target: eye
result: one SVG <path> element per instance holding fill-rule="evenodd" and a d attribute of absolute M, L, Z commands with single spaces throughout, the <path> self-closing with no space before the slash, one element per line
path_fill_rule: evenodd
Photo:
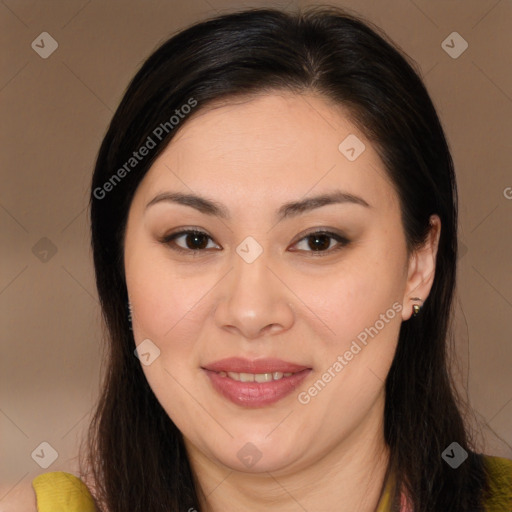
<path fill-rule="evenodd" d="M 214 241 L 205 231 L 194 229 L 184 230 L 164 236 L 159 241 L 164 244 L 169 246 L 171 249 L 180 253 L 197 254 L 213 247 L 208 247 L 208 241 Z M 350 243 L 348 239 L 338 233 L 322 230 L 318 230 L 308 234 L 293 245 L 298 246 L 301 244 L 306 244 L 306 248 L 298 249 L 299 251 L 312 253 L 311 256 L 322 256 L 331 253 L 344 247 Z M 184 246 L 177 243 L 181 238 Z M 333 239 L 335 241 L 334 248 L 332 243 Z M 296 252 L 297 248 L 291 251 Z"/>
<path fill-rule="evenodd" d="M 313 253 L 309 256 L 323 256 L 325 255 L 341 249 L 350 243 L 348 239 L 337 233 L 323 230 L 319 230 L 310 233 L 293 245 L 298 246 L 302 243 L 307 249 L 298 249 L 307 252 Z M 330 244 L 333 240 L 335 241 L 334 247 Z"/>
<path fill-rule="evenodd" d="M 168 245 L 171 249 L 181 253 L 196 253 L 208 248 L 208 239 L 212 240 L 208 234 L 202 231 L 194 229 L 195 230 L 185 230 L 168 235 L 163 237 L 160 242 Z M 185 247 L 178 245 L 176 241 L 183 238 Z"/>

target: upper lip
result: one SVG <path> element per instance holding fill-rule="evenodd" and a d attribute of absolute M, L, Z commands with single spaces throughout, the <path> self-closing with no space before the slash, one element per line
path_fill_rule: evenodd
<path fill-rule="evenodd" d="M 295 373 L 303 370 L 310 369 L 309 367 L 273 358 L 269 358 L 253 360 L 237 357 L 233 357 L 216 361 L 203 366 L 204 369 L 219 372 L 251 373 L 256 374 L 279 372 L 286 373 Z"/>

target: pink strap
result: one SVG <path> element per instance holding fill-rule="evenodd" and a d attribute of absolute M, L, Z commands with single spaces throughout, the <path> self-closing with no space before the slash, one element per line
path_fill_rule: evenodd
<path fill-rule="evenodd" d="M 403 492 L 402 491 L 401 497 L 401 501 L 400 512 L 413 512 L 412 506 L 409 503 L 406 494 Z"/>

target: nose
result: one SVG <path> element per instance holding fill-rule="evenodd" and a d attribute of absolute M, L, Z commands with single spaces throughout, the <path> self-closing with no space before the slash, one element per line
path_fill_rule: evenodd
<path fill-rule="evenodd" d="M 283 281 L 278 272 L 272 268 L 264 251 L 257 259 L 249 263 L 241 257 L 235 255 L 232 269 L 226 277 L 220 289 L 220 297 L 215 313 L 215 322 L 218 327 L 231 332 L 246 339 L 254 340 L 266 335 L 279 333 L 290 329 L 294 322 L 294 311 L 291 303 L 293 294 Z"/>

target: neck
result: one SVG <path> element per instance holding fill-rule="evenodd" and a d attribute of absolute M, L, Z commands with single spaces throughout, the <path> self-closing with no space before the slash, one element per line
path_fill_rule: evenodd
<path fill-rule="evenodd" d="M 295 512 L 299 510 L 335 510 L 339 512 L 374 512 L 377 508 L 385 482 L 389 459 L 389 450 L 384 440 L 383 431 L 383 400 L 377 403 L 364 420 L 352 433 L 336 445 L 326 447 L 325 453 L 317 456 L 313 464 L 303 465 L 299 468 L 260 473 L 250 473 L 235 471 L 206 457 L 191 446 L 187 446 L 192 467 L 198 483 L 201 509 L 207 512 L 218 512 L 228 510 L 260 510 L 286 512 Z"/>

